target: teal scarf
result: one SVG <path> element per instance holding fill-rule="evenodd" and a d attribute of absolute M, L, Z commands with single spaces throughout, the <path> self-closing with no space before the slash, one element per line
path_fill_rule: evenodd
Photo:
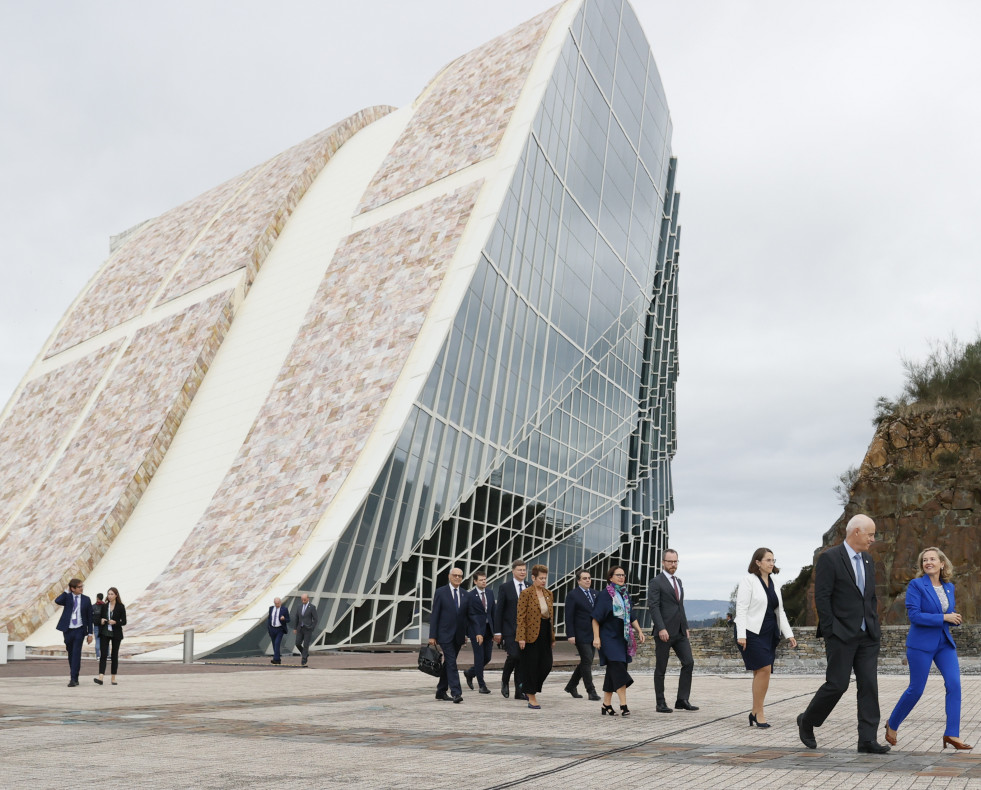
<path fill-rule="evenodd" d="M 633 630 L 631 626 L 633 619 L 631 614 L 632 608 L 628 591 L 626 585 L 618 585 L 611 582 L 607 586 L 607 591 L 613 599 L 613 615 L 622 619 L 624 624 L 624 639 L 627 645 L 627 654 L 631 657 L 636 655 L 637 647 Z"/>

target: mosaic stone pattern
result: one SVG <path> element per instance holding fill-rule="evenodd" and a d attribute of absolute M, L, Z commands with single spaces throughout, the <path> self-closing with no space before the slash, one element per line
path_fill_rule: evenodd
<path fill-rule="evenodd" d="M 0 497 L 0 533 L 31 487 L 36 484 L 38 476 L 52 460 L 52 455 L 65 438 L 67 432 L 79 415 L 119 347 L 118 342 L 99 349 L 83 358 L 55 369 L 27 383 L 10 412 L 0 427 Z"/>
<path fill-rule="evenodd" d="M 428 93 L 407 127 L 386 158 L 363 197 L 360 211 L 370 210 L 490 157 L 495 154 L 542 41 L 559 7 L 555 6 L 515 29 L 460 57 L 446 68 L 427 88 Z"/>
<path fill-rule="evenodd" d="M 389 107 L 369 107 L 266 162 L 147 223 L 127 238 L 70 315 L 48 353 L 49 357 L 140 314 L 153 305 L 167 301 L 240 269 L 248 268 L 246 286 L 250 284 L 294 208 L 329 159 L 352 134 L 393 110 Z"/>
<path fill-rule="evenodd" d="M 392 107 L 371 107 L 360 111 L 278 156 L 241 190 L 196 243 L 161 297 L 161 301 L 168 301 L 241 268 L 248 268 L 247 285 L 251 283 L 299 201 L 332 156 L 356 132 L 392 111 Z"/>
<path fill-rule="evenodd" d="M 338 250 L 286 362 L 255 425 L 208 510 L 173 560 L 140 599 L 141 618 L 126 634 L 170 633 L 177 610 L 185 603 L 172 591 L 194 589 L 196 597 L 209 603 L 196 620 L 198 630 L 211 630 L 243 608 L 243 590 L 263 590 L 300 550 L 350 470 L 378 418 L 444 276 L 476 198 L 479 182 L 434 200 L 349 237 Z"/>
<path fill-rule="evenodd" d="M 70 445 L 27 507 L 15 519 L 0 545 L 5 570 L 0 580 L 0 628 L 5 624 L 12 639 L 23 639 L 54 613 L 53 601 L 74 575 L 83 579 L 104 553 L 129 516 L 162 459 L 229 326 L 232 314 L 232 291 L 224 292 L 137 332 Z"/>
<path fill-rule="evenodd" d="M 46 354 L 48 358 L 145 312 L 152 304 L 154 296 L 189 246 L 223 205 L 249 180 L 259 172 L 260 168 L 254 168 L 241 176 L 213 189 L 149 222 L 129 238 L 98 274 L 95 281 L 74 308 Z"/>

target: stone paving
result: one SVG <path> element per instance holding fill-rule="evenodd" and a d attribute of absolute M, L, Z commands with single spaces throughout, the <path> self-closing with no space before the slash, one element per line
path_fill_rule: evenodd
<path fill-rule="evenodd" d="M 699 712 L 655 713 L 651 675 L 638 673 L 630 694 L 631 718 L 600 718 L 598 704 L 573 699 L 561 691 L 568 672 L 554 672 L 540 697 L 541 712 L 500 696 L 467 692 L 460 706 L 434 700 L 434 681 L 413 670 L 298 669 L 290 657 L 282 667 L 172 666 L 143 667 L 128 661 L 121 667 L 118 686 L 92 684 L 94 662 L 84 661 L 82 686 L 69 690 L 63 660 L 38 661 L 28 673 L 14 665 L 0 666 L 0 788 L 52 788 L 93 783 L 139 788 L 458 788 L 531 788 L 671 785 L 688 788 L 981 788 L 981 754 L 941 752 L 943 685 L 932 677 L 922 701 L 900 732 L 900 745 L 886 756 L 858 755 L 855 750 L 855 692 L 847 694 L 825 726 L 817 730 L 818 750 L 807 750 L 799 743 L 794 719 L 822 679 L 816 676 L 774 675 L 768 699 L 769 731 L 748 728 L 749 675 L 696 675 L 692 699 Z M 981 678 L 965 677 L 962 737 L 973 744 L 981 738 Z M 881 707 L 886 714 L 906 684 L 903 675 L 880 676 Z M 678 680 L 668 677 L 669 693 Z"/>

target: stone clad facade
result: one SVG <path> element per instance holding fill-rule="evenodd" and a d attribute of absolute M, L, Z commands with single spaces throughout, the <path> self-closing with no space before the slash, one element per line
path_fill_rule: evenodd
<path fill-rule="evenodd" d="M 673 506 L 670 469 L 676 438 L 678 207 L 667 104 L 651 51 L 629 4 L 620 0 L 569 0 L 447 65 L 408 109 L 368 109 L 128 234 L 70 311 L 0 422 L 0 447 L 28 449 L 31 462 L 0 465 L 11 482 L 0 546 L 33 557 L 16 568 L 33 586 L 24 594 L 0 581 L 0 620 L 20 638 L 51 642 L 51 600 L 72 574 L 107 583 L 127 573 L 128 650 L 174 657 L 180 627 L 194 626 L 200 652 L 232 655 L 264 651 L 269 641 L 260 618 L 272 597 L 312 596 L 320 616 L 316 648 L 424 639 L 433 592 L 456 563 L 501 581 L 515 557 L 548 564 L 559 607 L 578 567 L 600 577 L 609 561 L 656 566 Z M 50 434 L 29 443 L 25 413 L 49 413 Z M 89 399 L 66 400 L 67 387 L 86 389 Z M 209 604 L 188 617 L 187 595 Z M 199 463 L 200 475 L 180 474 Z"/>

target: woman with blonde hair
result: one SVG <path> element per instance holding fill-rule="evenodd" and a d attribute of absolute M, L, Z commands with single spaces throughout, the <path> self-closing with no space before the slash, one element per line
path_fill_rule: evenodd
<path fill-rule="evenodd" d="M 555 639 L 553 609 L 553 593 L 546 588 L 548 570 L 547 566 L 539 564 L 531 568 L 532 584 L 520 594 L 517 604 L 517 624 L 515 637 L 521 652 L 520 665 L 523 679 L 518 691 L 528 696 L 528 708 L 537 710 L 541 707 L 537 700 L 537 696 L 552 668 Z"/>
<path fill-rule="evenodd" d="M 906 642 L 908 664 L 910 673 L 910 683 L 893 710 L 886 724 L 885 739 L 892 745 L 896 745 L 898 729 L 920 698 L 924 690 L 931 665 L 935 663 L 943 677 L 946 691 L 946 726 L 942 741 L 944 750 L 949 744 L 956 750 L 968 750 L 974 747 L 963 742 L 959 736 L 961 697 L 961 687 L 956 646 L 950 631 L 951 626 L 959 626 L 962 622 L 962 616 L 955 611 L 954 585 L 950 581 L 953 575 L 953 564 L 938 547 L 929 547 L 921 551 L 918 560 L 918 576 L 909 582 L 906 593 L 906 605 L 910 626 Z"/>
<path fill-rule="evenodd" d="M 740 583 L 737 594 L 735 619 L 737 642 L 747 670 L 753 671 L 752 695 L 753 699 L 752 708 L 748 718 L 750 727 L 769 728 L 764 714 L 764 703 L 775 658 L 776 648 L 782 635 L 788 639 L 791 647 L 796 647 L 796 641 L 784 610 L 779 586 L 775 585 L 772 576 L 779 573 L 771 549 L 760 547 L 753 553 L 748 569 L 748 574 Z"/>

